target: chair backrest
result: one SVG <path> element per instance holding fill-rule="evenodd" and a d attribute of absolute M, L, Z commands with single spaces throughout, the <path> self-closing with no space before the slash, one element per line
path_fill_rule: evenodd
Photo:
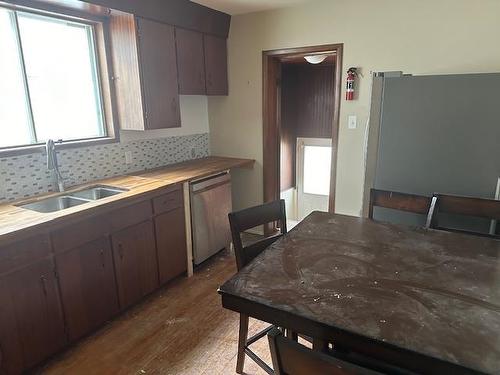
<path fill-rule="evenodd" d="M 373 220 L 373 211 L 374 207 L 380 207 L 403 211 L 410 212 L 418 214 L 427 215 L 431 201 L 430 197 L 405 193 L 374 189 L 370 189 L 369 218 Z"/>
<path fill-rule="evenodd" d="M 271 244 L 277 240 L 280 236 L 287 233 L 285 203 L 284 199 L 271 202 L 262 205 L 249 208 L 228 214 L 238 270 L 241 269 Z M 267 224 L 273 222 L 279 222 L 280 234 L 269 237 L 245 247 L 242 245 L 241 233 L 247 230 L 258 226 Z"/>
<path fill-rule="evenodd" d="M 500 237 L 496 233 L 495 224 L 490 227 L 491 233 L 481 233 L 465 230 L 459 230 L 451 228 L 445 228 L 439 224 L 439 214 L 441 213 L 487 219 L 492 220 L 494 224 L 496 220 L 500 220 L 500 201 L 496 200 L 481 198 L 461 196 L 434 193 L 432 198 L 427 220 L 426 226 L 430 228 L 441 229 L 480 235 L 495 237 Z"/>
<path fill-rule="evenodd" d="M 340 359 L 322 352 L 310 349 L 294 341 L 284 337 L 280 330 L 275 328 L 269 332 L 268 336 L 274 371 L 275 375 L 300 375 L 317 374 L 340 375 L 357 375 L 361 374 L 366 375 L 380 374 L 380 373 Z"/>

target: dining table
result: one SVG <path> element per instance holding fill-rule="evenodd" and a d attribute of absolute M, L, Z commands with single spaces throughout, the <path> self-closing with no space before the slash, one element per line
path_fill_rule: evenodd
<path fill-rule="evenodd" d="M 496 239 L 377 221 L 369 219 L 322 212 L 313 212 L 286 234 L 272 244 L 219 288 L 223 307 L 298 333 L 374 360 L 411 373 L 426 374 L 500 374 L 500 241 Z"/>

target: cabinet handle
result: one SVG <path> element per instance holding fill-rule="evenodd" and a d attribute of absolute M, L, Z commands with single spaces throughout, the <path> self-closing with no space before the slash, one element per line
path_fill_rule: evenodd
<path fill-rule="evenodd" d="M 105 268 L 105 263 L 104 250 L 102 249 L 101 248 L 100 253 L 102 265 L 103 268 Z"/>
<path fill-rule="evenodd" d="M 118 245 L 118 249 L 119 255 L 121 260 L 123 260 L 123 248 L 121 243 L 119 244 Z"/>
<path fill-rule="evenodd" d="M 45 296 L 48 294 L 47 291 L 46 282 L 46 278 L 43 274 L 40 278 L 41 283 L 43 292 Z"/>

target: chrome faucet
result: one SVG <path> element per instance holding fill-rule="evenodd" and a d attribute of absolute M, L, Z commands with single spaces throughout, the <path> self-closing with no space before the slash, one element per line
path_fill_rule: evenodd
<path fill-rule="evenodd" d="M 59 192 L 63 192 L 65 189 L 64 184 L 64 180 L 61 173 L 59 169 L 56 148 L 56 143 L 51 139 L 49 139 L 46 144 L 47 160 L 47 169 L 54 172 Z M 62 141 L 57 141 L 60 142 Z"/>

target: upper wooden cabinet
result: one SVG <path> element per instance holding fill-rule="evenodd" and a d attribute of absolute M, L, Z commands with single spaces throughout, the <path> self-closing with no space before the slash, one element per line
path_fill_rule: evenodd
<path fill-rule="evenodd" d="M 205 56 L 204 56 L 206 76 L 206 91 L 207 95 L 228 95 L 227 62 L 227 48 L 226 39 L 210 35 L 204 35 L 204 46 Z"/>
<path fill-rule="evenodd" d="M 187 95 L 228 95 L 227 67 L 227 54 L 226 39 L 180 28 L 176 28 L 177 63 L 179 72 L 179 93 Z"/>
<path fill-rule="evenodd" d="M 140 18 L 123 12 L 113 11 L 110 23 L 111 39 L 111 44 L 118 115 L 121 128 L 127 130 L 145 130 L 180 127 L 181 125 L 178 92 L 178 78 L 175 42 L 174 27 L 166 24 Z"/>
<path fill-rule="evenodd" d="M 206 89 L 204 55 L 203 34 L 194 31 L 176 28 L 175 33 L 176 37 L 177 57 L 177 62 L 179 73 L 179 93 L 187 95 L 204 95 Z"/>

